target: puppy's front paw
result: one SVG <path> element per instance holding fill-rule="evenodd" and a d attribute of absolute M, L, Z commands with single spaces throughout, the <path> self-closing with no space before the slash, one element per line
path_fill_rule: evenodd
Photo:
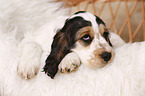
<path fill-rule="evenodd" d="M 20 58 L 19 59 L 19 63 L 17 67 L 17 71 L 19 76 L 24 79 L 29 79 L 35 76 L 38 72 L 40 68 L 40 59 L 42 54 L 42 50 L 40 46 L 36 43 L 32 42 L 22 42 L 19 46 L 19 54 Z"/>
<path fill-rule="evenodd" d="M 81 62 L 77 54 L 73 52 L 68 54 L 63 58 L 63 59 L 59 65 L 59 71 L 63 73 L 65 73 L 68 72 L 66 73 L 74 71 L 80 66 Z"/>
<path fill-rule="evenodd" d="M 26 80 L 31 78 L 35 76 L 35 74 L 36 76 L 40 68 L 40 65 L 34 62 L 32 63 L 33 62 L 20 61 L 20 62 L 17 68 L 18 75 L 23 79 L 27 79 Z M 28 63 L 29 63 L 29 64 L 28 65 Z M 35 63 L 35 64 L 34 65 L 34 63 Z"/>

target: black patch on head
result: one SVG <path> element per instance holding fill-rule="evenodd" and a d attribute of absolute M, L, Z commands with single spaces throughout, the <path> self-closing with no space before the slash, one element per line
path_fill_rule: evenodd
<path fill-rule="evenodd" d="M 75 13 L 74 14 L 86 13 L 86 11 L 79 11 Z M 66 22 L 70 19 L 68 17 L 68 20 L 67 18 L 65 22 Z"/>
<path fill-rule="evenodd" d="M 104 22 L 103 23 L 103 19 L 102 21 L 98 16 L 95 15 L 96 19 L 96 23 L 97 21 L 98 25 L 103 24 L 105 26 L 106 26 Z"/>
<path fill-rule="evenodd" d="M 87 11 L 79 11 L 73 14 L 85 13 Z"/>
<path fill-rule="evenodd" d="M 71 46 L 76 42 L 75 38 L 71 38 L 74 37 L 75 37 L 77 31 L 82 28 L 88 26 L 92 26 L 91 22 L 83 19 L 82 17 L 78 16 L 71 19 L 68 19 L 65 23 L 64 27 L 60 30 L 61 32 L 65 33 L 68 43 L 69 41 L 70 46 Z"/>

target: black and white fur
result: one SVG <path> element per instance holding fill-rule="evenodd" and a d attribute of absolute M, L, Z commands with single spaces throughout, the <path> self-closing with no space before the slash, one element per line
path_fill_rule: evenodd
<path fill-rule="evenodd" d="M 75 70 L 81 63 L 81 62 L 86 65 L 93 68 L 99 68 L 104 66 L 112 60 L 114 56 L 114 51 L 113 53 L 112 45 L 109 39 L 109 31 L 106 27 L 104 22 L 98 17 L 88 12 L 82 11 L 76 13 L 67 19 L 66 20 L 62 28 L 57 30 L 57 32 L 54 37 L 52 42 L 50 55 L 47 57 L 45 67 L 44 65 L 44 69 L 45 73 L 52 78 L 54 78 L 54 77 L 57 72 L 59 68 L 62 72 L 66 71 L 69 72 Z"/>

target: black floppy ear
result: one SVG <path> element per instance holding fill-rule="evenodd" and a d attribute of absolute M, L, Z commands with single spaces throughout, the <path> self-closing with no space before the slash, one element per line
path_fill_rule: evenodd
<path fill-rule="evenodd" d="M 49 56 L 47 58 L 45 62 L 46 63 L 43 69 L 44 69 L 45 73 L 53 79 L 56 74 L 58 70 L 58 66 L 61 61 L 65 56 L 66 54 L 70 52 L 70 49 L 68 44 L 69 44 L 65 35 L 65 33 L 60 32 L 56 32 L 58 33 L 54 36 L 54 38 L 51 48 L 51 52 Z"/>

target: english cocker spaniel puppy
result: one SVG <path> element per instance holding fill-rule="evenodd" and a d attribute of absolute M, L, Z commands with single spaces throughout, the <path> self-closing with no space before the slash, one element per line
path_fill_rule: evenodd
<path fill-rule="evenodd" d="M 46 65 L 45 63 L 44 69 L 45 73 L 52 78 L 54 78 L 54 77 L 58 71 L 58 69 L 62 72 L 70 72 L 74 70 L 82 63 L 90 67 L 95 68 L 99 68 L 104 66 L 110 62 L 111 62 L 114 57 L 114 53 L 113 50 L 112 45 L 109 38 L 110 34 L 109 30 L 106 27 L 105 23 L 98 17 L 88 12 L 82 11 L 78 11 L 80 12 L 77 12 L 73 15 L 67 19 L 65 21 L 64 25 L 59 29 L 57 31 L 53 39 L 52 45 L 51 46 L 51 50 L 49 55 L 46 60 Z"/>

